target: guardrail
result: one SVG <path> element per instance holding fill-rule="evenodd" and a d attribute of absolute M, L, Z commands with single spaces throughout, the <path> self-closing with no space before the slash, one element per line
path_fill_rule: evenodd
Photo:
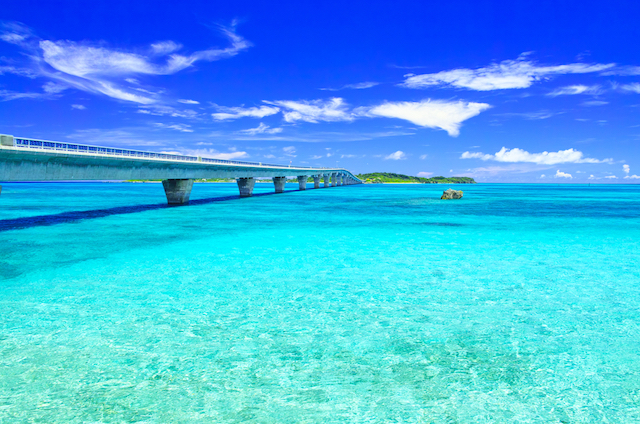
<path fill-rule="evenodd" d="M 41 140 L 21 138 L 14 138 L 14 147 L 75 153 L 80 153 L 104 156 L 113 156 L 152 159 L 169 160 L 193 163 L 198 162 L 220 164 L 261 166 L 283 168 L 290 168 L 293 167 L 289 165 L 271 164 L 257 162 L 235 161 L 220 159 L 191 156 L 159 153 L 108 147 L 88 145 L 73 143 L 57 142 Z M 294 168 L 301 169 L 332 169 L 330 168 L 325 168 L 294 166 Z"/>

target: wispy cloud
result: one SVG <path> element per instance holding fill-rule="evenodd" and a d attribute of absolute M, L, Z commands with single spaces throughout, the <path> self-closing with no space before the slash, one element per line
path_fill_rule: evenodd
<path fill-rule="evenodd" d="M 180 103 L 194 105 L 201 104 L 198 101 L 186 99 L 178 99 L 180 100 L 176 100 Z"/>
<path fill-rule="evenodd" d="M 388 102 L 360 112 L 367 116 L 374 116 L 403 119 L 423 127 L 435 128 L 439 128 L 447 131 L 449 135 L 454 137 L 459 135 L 459 129 L 464 121 L 479 114 L 483 111 L 489 109 L 491 106 L 485 103 L 481 103 L 457 101 L 449 101 L 431 100 L 430 99 L 417 102 Z"/>
<path fill-rule="evenodd" d="M 433 172 L 419 172 L 417 175 L 418 177 L 427 178 L 434 174 Z"/>
<path fill-rule="evenodd" d="M 172 124 L 154 123 L 154 126 L 165 129 L 171 129 L 182 132 L 192 133 L 194 129 L 191 129 L 189 125 L 181 124 Z"/>
<path fill-rule="evenodd" d="M 239 131 L 239 133 L 244 134 L 252 135 L 261 134 L 275 134 L 283 132 L 283 128 L 272 128 L 264 123 L 260 123 L 258 127 Z"/>
<path fill-rule="evenodd" d="M 562 95 L 579 95 L 577 94 L 594 95 L 601 94 L 603 90 L 601 86 L 597 85 L 588 86 L 584 85 L 572 85 L 570 86 L 560 87 L 546 94 L 548 96 L 554 97 Z"/>
<path fill-rule="evenodd" d="M 475 69 L 461 68 L 436 73 L 416 75 L 412 74 L 407 75 L 405 80 L 401 85 L 408 88 L 447 87 L 462 88 L 479 91 L 486 91 L 508 89 L 517 89 L 528 88 L 536 82 L 555 75 L 591 73 L 598 72 L 613 68 L 616 64 L 597 64 L 575 63 L 563 65 L 542 66 L 528 59 L 528 55 L 524 54 L 515 60 L 507 60 L 484 67 Z"/>
<path fill-rule="evenodd" d="M 29 68 L 33 73 L 73 88 L 126 101 L 143 104 L 151 104 L 159 101 L 158 97 L 140 94 L 123 83 L 137 80 L 133 76 L 146 75 L 170 75 L 190 67 L 199 61 L 213 61 L 234 56 L 249 47 L 250 43 L 235 32 L 235 22 L 229 27 L 220 27 L 220 32 L 231 42 L 228 47 L 220 49 L 213 48 L 188 54 L 176 53 L 183 47 L 172 41 L 165 41 L 153 44 L 147 49 L 140 49 L 128 51 L 105 47 L 104 43 L 92 42 L 79 42 L 67 40 L 49 40 L 41 39 L 21 23 L 4 23 L 0 37 L 3 41 L 17 45 L 23 48 L 32 61 Z"/>
<path fill-rule="evenodd" d="M 348 111 L 348 107 L 344 99 L 335 97 L 328 100 L 316 100 L 308 101 L 304 100 L 298 101 L 284 100 L 269 102 L 265 102 L 282 108 L 285 121 L 293 123 L 300 121 L 312 123 L 317 123 L 321 121 L 326 122 L 353 121 L 356 118 Z"/>
<path fill-rule="evenodd" d="M 481 152 L 473 152 L 465 151 L 460 157 L 460 159 L 479 159 L 485 161 L 490 160 L 500 162 L 516 162 L 533 163 L 541 165 L 551 165 L 565 163 L 612 163 L 613 159 L 609 158 L 601 160 L 584 157 L 583 152 L 573 149 L 561 150 L 557 152 L 530 153 L 522 149 L 517 148 L 509 149 L 503 147 L 500 151 L 493 154 L 485 154 Z"/>
<path fill-rule="evenodd" d="M 508 117 L 506 116 L 520 117 L 529 120 L 541 120 L 550 118 L 557 115 L 565 113 L 561 111 L 557 112 L 546 110 L 539 110 L 541 111 L 528 112 L 524 112 L 520 113 L 514 112 L 498 114 L 494 116 L 503 116 Z"/>
<path fill-rule="evenodd" d="M 73 104 L 71 105 L 72 109 L 80 110 L 84 110 L 87 108 L 83 105 L 79 104 Z"/>
<path fill-rule="evenodd" d="M 213 113 L 212 116 L 215 120 L 230 120 L 244 117 L 263 118 L 277 113 L 281 110 L 276 107 L 266 106 L 243 108 L 245 107 L 226 107 L 215 105 L 215 107 L 218 111 L 217 113 Z"/>
<path fill-rule="evenodd" d="M 337 91 L 345 89 L 365 89 L 373 87 L 378 85 L 381 83 L 375 82 L 361 82 L 363 83 L 347 84 L 339 88 L 320 88 L 320 90 L 331 91 Z"/>
<path fill-rule="evenodd" d="M 636 93 L 640 93 L 640 83 L 630 83 L 632 84 L 621 85 L 620 88 L 621 89 L 624 91 L 632 92 Z"/>

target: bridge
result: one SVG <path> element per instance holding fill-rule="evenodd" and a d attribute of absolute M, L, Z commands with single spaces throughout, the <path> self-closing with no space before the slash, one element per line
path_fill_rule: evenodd
<path fill-rule="evenodd" d="M 215 159 L 198 156 L 189 156 L 107 147 L 15 137 L 10 135 L 0 135 L 0 182 L 21 181 L 130 180 L 161 180 L 169 204 L 188 204 L 194 180 L 227 178 L 236 180 L 239 190 L 240 197 L 251 197 L 256 178 L 272 178 L 276 193 L 283 193 L 287 177 L 296 177 L 301 191 L 307 189 L 307 179 L 312 176 L 316 190 L 324 181 L 324 187 L 361 184 L 361 180 L 344 168 L 320 168 Z"/>

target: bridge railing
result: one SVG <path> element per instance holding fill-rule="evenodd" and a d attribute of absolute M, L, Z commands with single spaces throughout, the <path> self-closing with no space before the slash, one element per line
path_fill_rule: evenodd
<path fill-rule="evenodd" d="M 77 153 L 81 153 L 104 156 L 114 156 L 153 159 L 168 160 L 186 162 L 197 162 L 218 164 L 239 165 L 261 166 L 283 168 L 291 168 L 291 165 L 272 164 L 257 162 L 235 161 L 220 159 L 181 155 L 168 154 L 117 148 L 88 145 L 73 143 L 58 142 L 23 138 L 14 138 L 14 147 L 22 148 Z M 294 166 L 293 167 L 299 169 L 332 169 L 330 168 L 325 168 Z"/>

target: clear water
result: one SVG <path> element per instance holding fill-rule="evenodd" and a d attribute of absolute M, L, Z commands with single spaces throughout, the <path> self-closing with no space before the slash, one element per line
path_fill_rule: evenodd
<path fill-rule="evenodd" d="M 238 195 L 234 184 L 197 184 L 192 195 L 194 206 L 166 208 L 160 184 L 75 184 L 4 184 L 0 200 L 0 422 L 83 423 L 109 422 L 184 423 L 379 423 L 629 423 L 640 421 L 640 186 L 464 185 L 465 197 L 458 201 L 439 201 L 444 185 L 373 185 L 344 187 L 217 201 L 207 199 Z M 256 192 L 271 192 L 273 186 L 257 184 Z"/>

